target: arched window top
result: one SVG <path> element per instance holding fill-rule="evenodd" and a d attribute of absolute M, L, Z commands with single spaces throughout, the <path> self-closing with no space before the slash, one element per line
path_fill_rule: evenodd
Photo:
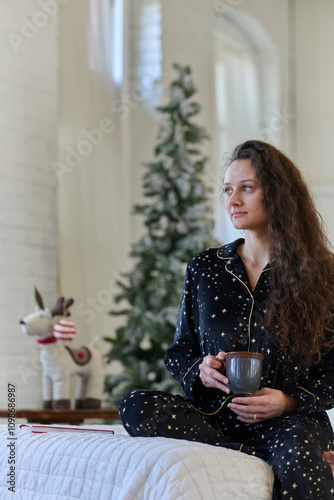
<path fill-rule="evenodd" d="M 237 42 L 244 50 L 251 51 L 255 54 L 266 53 L 277 53 L 277 46 L 259 21 L 247 13 L 239 9 L 231 9 L 221 14 L 218 9 L 216 12 L 216 32 L 223 34 L 236 44 Z"/>
<path fill-rule="evenodd" d="M 278 47 L 259 21 L 240 9 L 232 8 L 222 11 L 215 8 L 215 55 L 216 77 L 216 108 L 219 114 L 218 121 L 222 127 L 224 123 L 225 132 L 220 138 L 223 142 L 224 147 L 233 148 L 236 142 L 244 140 L 250 136 L 261 138 L 279 146 L 281 131 L 277 128 L 264 132 L 279 112 L 280 102 L 279 56 Z"/>

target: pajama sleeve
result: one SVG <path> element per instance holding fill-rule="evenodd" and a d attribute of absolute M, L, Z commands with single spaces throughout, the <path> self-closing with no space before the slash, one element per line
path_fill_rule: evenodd
<path fill-rule="evenodd" d="M 200 347 L 200 342 L 198 330 L 198 312 L 196 296 L 196 288 L 194 285 L 189 263 L 186 271 L 181 302 L 174 340 L 172 344 L 167 351 L 164 359 L 166 367 L 176 381 L 180 383 L 182 389 L 186 396 L 194 400 L 202 397 L 207 390 L 203 385 L 199 377 L 199 367 L 203 358 Z"/>
<path fill-rule="evenodd" d="M 291 396 L 296 397 L 299 401 L 299 406 L 294 412 L 304 413 L 317 412 L 328 410 L 334 407 L 334 349 L 332 349 L 327 354 L 323 356 L 323 360 L 318 364 L 311 367 L 310 369 L 308 378 L 303 382 L 299 384 L 288 384 L 284 390 L 285 393 Z"/>

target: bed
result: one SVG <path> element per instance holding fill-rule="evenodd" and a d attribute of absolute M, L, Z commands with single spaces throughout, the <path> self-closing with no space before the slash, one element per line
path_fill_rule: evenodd
<path fill-rule="evenodd" d="M 121 425 L 96 425 L 88 427 L 96 429 L 113 429 L 115 434 L 76 431 L 35 434 L 28 427 L 16 428 L 14 438 L 8 435 L 7 425 L 3 423 L 0 427 L 0 441 L 1 470 L 0 479 L 0 499 L 31 500 L 181 500 L 236 500 L 271 500 L 272 496 L 273 474 L 271 469 L 263 460 L 236 451 L 195 442 L 157 437 L 152 438 L 130 437 Z M 14 484 L 15 494 L 7 488 Z M 15 464 L 8 462 L 14 458 Z"/>

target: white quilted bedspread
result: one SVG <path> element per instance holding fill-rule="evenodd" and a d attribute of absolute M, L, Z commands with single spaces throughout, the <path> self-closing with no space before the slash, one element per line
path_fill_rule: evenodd
<path fill-rule="evenodd" d="M 268 465 L 260 459 L 236 451 L 194 442 L 156 437 L 152 438 L 129 437 L 121 425 L 110 426 L 116 431 L 114 435 L 99 433 L 84 433 L 78 432 L 34 434 L 27 430 L 16 430 L 15 468 L 16 481 L 15 494 L 8 490 L 7 475 L 9 471 L 8 458 L 8 437 L 6 425 L 0 425 L 0 499 L 11 500 L 152 500 L 271 500 L 272 496 L 273 473 Z M 108 426 L 98 426 L 104 428 L 111 428 Z"/>

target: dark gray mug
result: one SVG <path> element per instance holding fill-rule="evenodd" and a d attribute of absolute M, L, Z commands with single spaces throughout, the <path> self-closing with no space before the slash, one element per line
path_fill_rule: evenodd
<path fill-rule="evenodd" d="M 233 394 L 252 394 L 259 389 L 261 380 L 264 355 L 259 353 L 242 351 L 240 352 L 230 352 L 226 353 L 226 360 L 225 364 L 226 374 L 229 380 L 228 386 Z"/>

